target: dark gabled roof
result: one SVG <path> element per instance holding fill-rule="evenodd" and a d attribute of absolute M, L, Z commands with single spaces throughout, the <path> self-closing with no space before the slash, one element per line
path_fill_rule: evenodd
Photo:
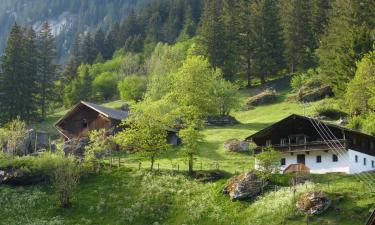
<path fill-rule="evenodd" d="M 128 116 L 128 112 L 126 111 L 118 110 L 109 108 L 96 104 L 83 101 L 81 101 L 81 102 L 77 104 L 71 109 L 61 118 L 54 124 L 57 125 L 63 120 L 70 116 L 71 114 L 75 112 L 75 108 L 76 109 L 81 105 L 83 105 L 99 113 L 107 118 L 120 121 L 127 118 Z"/>
<path fill-rule="evenodd" d="M 328 123 L 318 120 L 317 119 L 299 115 L 295 114 L 293 114 L 289 116 L 265 128 L 246 138 L 245 140 L 249 140 L 254 137 L 260 136 L 267 133 L 268 132 L 278 125 L 279 125 L 289 120 L 296 119 L 298 119 L 306 121 L 310 123 L 311 121 L 312 120 L 318 123 L 321 123 L 325 125 L 331 129 L 338 129 L 343 131 L 347 133 L 350 133 L 368 137 L 375 140 L 375 137 L 370 135 L 353 130 L 349 129 L 345 127 L 339 126 L 334 124 Z"/>
<path fill-rule="evenodd" d="M 122 120 L 128 117 L 128 112 L 126 111 L 118 110 L 109 108 L 99 105 L 92 103 L 81 101 L 81 103 L 94 110 L 108 118 L 116 120 Z"/>

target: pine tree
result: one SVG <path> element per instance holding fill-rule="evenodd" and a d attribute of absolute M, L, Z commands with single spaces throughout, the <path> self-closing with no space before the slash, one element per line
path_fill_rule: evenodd
<path fill-rule="evenodd" d="M 250 42 L 254 43 L 252 57 L 253 67 L 253 71 L 260 79 L 262 84 L 265 83 L 266 78 L 278 72 L 283 66 L 283 45 L 281 35 L 281 29 L 278 18 L 273 16 L 278 14 L 278 0 L 258 0 L 251 3 L 251 19 L 252 29 L 251 36 L 253 40 Z"/>
<path fill-rule="evenodd" d="M 333 87 L 336 95 L 341 97 L 345 93 L 346 87 L 350 80 L 354 77 L 356 69 L 356 63 L 363 55 L 371 50 L 374 39 L 372 33 L 375 28 L 375 2 L 371 0 L 338 0 L 333 2 L 331 16 L 326 34 L 322 39 L 321 45 L 317 51 L 317 54 L 322 74 Z"/>
<path fill-rule="evenodd" d="M 54 36 L 52 34 L 52 30 L 48 22 L 45 22 L 43 25 L 41 30 L 38 36 L 39 63 L 38 78 L 39 101 L 41 112 L 42 119 L 45 119 L 47 112 L 49 104 L 55 98 L 54 91 L 54 82 L 56 79 L 56 66 L 55 62 L 56 58 L 56 53 Z"/>
<path fill-rule="evenodd" d="M 94 42 L 92 38 L 90 33 L 88 33 L 82 38 L 83 40 L 81 43 L 81 55 L 82 59 L 81 63 L 88 64 L 92 64 L 96 58 Z"/>
<path fill-rule="evenodd" d="M 215 69 L 222 66 L 225 59 L 225 52 L 224 48 L 225 44 L 224 42 L 225 34 L 221 15 L 222 9 L 222 4 L 221 0 L 206 0 L 205 3 L 200 27 L 198 31 L 197 44 L 197 53 L 207 57 L 210 63 Z"/>
<path fill-rule="evenodd" d="M 252 60 L 255 49 L 256 43 L 254 43 L 253 33 L 254 27 L 252 15 L 252 11 L 251 6 L 252 1 L 248 0 L 240 0 L 239 5 L 239 10 L 238 14 L 239 20 L 239 32 L 240 52 L 242 68 L 241 68 L 244 72 L 247 82 L 247 86 L 249 89 L 252 85 L 253 71 L 253 65 Z"/>
<path fill-rule="evenodd" d="M 111 59 L 116 47 L 115 44 L 116 41 L 113 36 L 112 32 L 108 33 L 105 39 L 104 46 L 104 52 L 102 54 L 104 59 L 106 60 Z"/>
<path fill-rule="evenodd" d="M 99 53 L 102 55 L 102 57 L 106 50 L 105 49 L 105 41 L 106 37 L 105 34 L 102 29 L 99 28 L 96 32 L 94 36 L 94 51 L 93 51 L 96 57 Z"/>
<path fill-rule="evenodd" d="M 290 73 L 294 73 L 296 70 L 308 68 L 312 63 L 312 50 L 314 42 L 312 34 L 311 24 L 310 19 L 310 12 L 311 0 L 289 0 L 287 1 L 281 1 L 281 12 L 280 17 L 283 30 L 284 44 L 284 57 L 287 64 L 288 64 Z"/>
<path fill-rule="evenodd" d="M 226 55 L 225 59 L 222 66 L 223 73 L 227 80 L 234 81 L 236 75 L 238 71 L 240 59 L 239 58 L 239 50 L 240 28 L 238 16 L 239 8 L 239 0 L 223 0 L 223 8 L 222 19 L 224 27 L 224 47 Z"/>
<path fill-rule="evenodd" d="M 19 117 L 23 120 L 29 121 L 33 119 L 36 113 L 34 97 L 35 99 L 35 92 L 36 64 L 34 56 L 35 50 L 35 34 L 31 29 L 24 34 L 24 30 L 17 24 L 14 24 L 11 30 L 8 40 L 6 49 L 1 61 L 0 86 L 0 122 L 4 123 Z"/>
<path fill-rule="evenodd" d="M 22 82 L 24 84 L 23 89 L 24 94 L 23 103 L 26 109 L 25 114 L 26 114 L 25 119 L 28 123 L 29 122 L 38 118 L 39 118 L 38 111 L 38 104 L 37 97 L 38 91 L 37 87 L 38 75 L 38 71 L 39 67 L 38 60 L 39 57 L 37 47 L 37 36 L 35 30 L 32 29 L 34 28 L 30 28 L 25 30 L 24 49 L 24 63 L 25 69 Z"/>

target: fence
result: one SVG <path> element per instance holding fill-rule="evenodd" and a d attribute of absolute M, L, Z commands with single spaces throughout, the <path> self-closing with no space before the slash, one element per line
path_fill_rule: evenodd
<path fill-rule="evenodd" d="M 120 156 L 109 156 L 104 159 L 104 163 L 106 167 L 113 168 L 120 168 L 124 167 L 141 170 L 142 169 L 150 169 L 151 163 L 146 161 L 142 161 L 128 158 Z M 221 162 L 211 162 L 196 160 L 194 163 L 194 170 L 206 171 L 219 170 L 225 171 L 229 173 L 236 174 L 241 174 L 247 172 L 252 168 L 247 168 L 244 166 L 234 167 L 231 165 L 227 165 Z M 178 161 L 180 162 L 172 162 L 160 161 L 162 162 L 155 161 L 153 168 L 154 170 L 163 171 L 188 171 L 188 164 L 184 162 Z"/>

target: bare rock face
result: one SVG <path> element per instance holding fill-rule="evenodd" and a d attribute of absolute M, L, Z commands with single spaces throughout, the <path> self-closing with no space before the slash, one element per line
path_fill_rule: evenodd
<path fill-rule="evenodd" d="M 312 215 L 318 215 L 322 213 L 330 206 L 331 202 L 331 201 L 325 193 L 321 191 L 312 191 L 306 193 L 302 195 L 298 201 L 297 200 L 296 206 L 299 211 L 305 214 Z"/>
<path fill-rule="evenodd" d="M 237 200 L 242 200 L 251 198 L 255 197 L 261 193 L 263 188 L 266 184 L 265 183 L 262 179 L 255 175 L 254 171 L 251 171 L 243 175 L 236 176 L 230 179 L 227 183 L 225 188 L 224 189 L 223 193 L 229 195 L 232 201 Z"/>
<path fill-rule="evenodd" d="M 232 139 L 227 141 L 224 143 L 224 148 L 228 150 L 228 151 L 237 152 L 245 152 L 249 151 L 249 143 L 245 141 L 243 141 L 236 139 Z"/>
<path fill-rule="evenodd" d="M 67 155 L 73 155 L 83 157 L 85 149 L 89 142 L 89 139 L 87 138 L 81 138 L 79 139 L 72 139 L 65 142 L 63 146 L 63 150 L 66 156 Z"/>

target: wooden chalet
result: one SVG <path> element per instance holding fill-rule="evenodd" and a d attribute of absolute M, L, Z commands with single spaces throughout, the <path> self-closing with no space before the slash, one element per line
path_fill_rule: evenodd
<path fill-rule="evenodd" d="M 108 130 L 117 126 L 121 123 L 121 121 L 128 117 L 128 111 L 118 110 L 112 109 L 99 105 L 92 103 L 81 101 L 65 114 L 62 118 L 58 120 L 55 126 L 62 136 L 67 140 L 75 138 L 87 137 L 89 132 L 93 130 L 105 129 Z"/>
<path fill-rule="evenodd" d="M 129 115 L 129 110 L 118 110 L 109 108 L 99 105 L 92 103 L 82 101 L 71 109 L 60 119 L 56 122 L 55 127 L 63 137 L 67 140 L 80 138 L 87 137 L 90 131 L 95 130 L 104 129 L 108 130 L 112 129 L 115 133 L 119 128 L 120 130 L 119 126 L 122 120 L 126 119 Z M 181 140 L 177 134 L 180 130 L 171 128 L 167 130 L 168 134 L 167 138 L 167 142 L 172 145 L 177 145 L 181 144 Z"/>
<path fill-rule="evenodd" d="M 256 154 L 262 152 L 266 146 L 272 146 L 274 149 L 283 153 L 281 164 L 283 170 L 293 164 L 303 164 L 313 173 L 339 172 L 354 173 L 372 170 L 375 170 L 375 137 L 373 136 L 328 123 L 324 123 L 315 119 L 303 116 L 293 114 L 266 128 L 246 138 L 247 141 L 253 142 L 258 146 L 255 150 Z M 324 135 L 324 131 L 329 133 L 329 135 Z"/>

